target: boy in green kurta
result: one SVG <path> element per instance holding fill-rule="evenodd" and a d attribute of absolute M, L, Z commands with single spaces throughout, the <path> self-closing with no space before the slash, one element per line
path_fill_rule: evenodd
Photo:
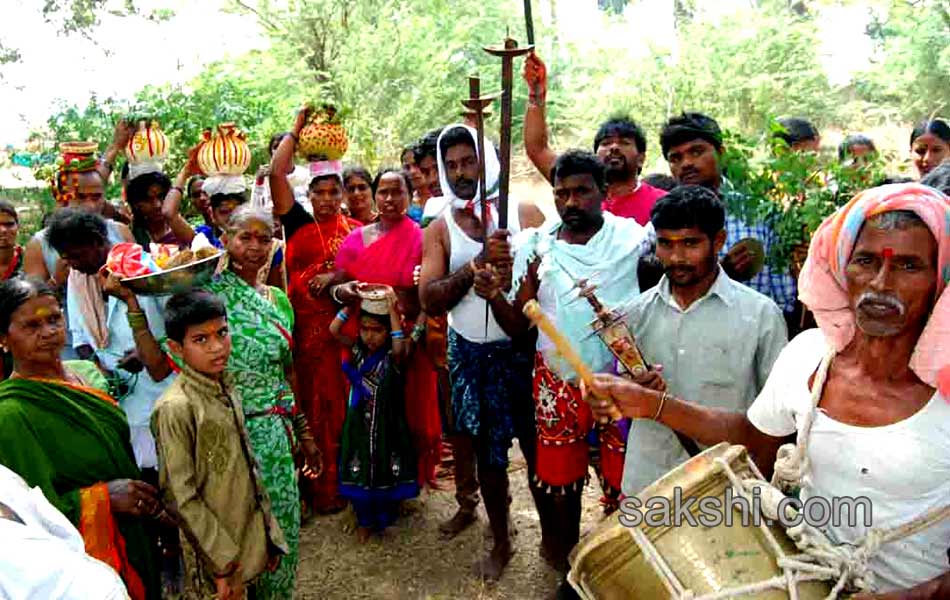
<path fill-rule="evenodd" d="M 186 598 L 244 598 L 260 573 L 274 570 L 287 549 L 283 534 L 272 514 L 269 498 L 261 480 L 245 426 L 241 402 L 225 371 L 231 350 L 231 342 L 224 304 L 214 295 L 200 290 L 174 296 L 167 303 L 165 313 L 168 347 L 183 363 L 181 374 L 156 404 L 152 418 L 152 427 L 159 452 L 160 485 L 168 503 L 177 510 L 185 539 L 187 569 Z"/>

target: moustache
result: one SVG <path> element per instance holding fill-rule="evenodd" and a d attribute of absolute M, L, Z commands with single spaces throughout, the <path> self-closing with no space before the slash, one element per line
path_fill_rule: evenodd
<path fill-rule="evenodd" d="M 898 299 L 892 295 L 873 292 L 864 292 L 859 296 L 856 307 L 861 309 L 862 305 L 873 304 L 883 305 L 896 311 L 902 316 L 906 311 L 904 304 Z"/>
<path fill-rule="evenodd" d="M 561 216 L 563 220 L 579 220 L 586 219 L 586 214 L 582 211 L 578 209 L 567 209 Z"/>
<path fill-rule="evenodd" d="M 677 272 L 675 271 L 684 272 L 689 272 L 691 273 L 696 271 L 695 267 L 691 265 L 681 264 L 672 264 L 665 268 L 666 272 Z"/>

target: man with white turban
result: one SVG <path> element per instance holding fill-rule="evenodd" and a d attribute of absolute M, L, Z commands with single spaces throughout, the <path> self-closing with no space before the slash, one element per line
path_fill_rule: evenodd
<path fill-rule="evenodd" d="M 439 137 L 437 159 L 441 186 L 448 207 L 425 231 L 420 296 L 427 315 L 449 314 L 449 368 L 452 380 L 453 446 L 457 452 L 466 442 L 474 447 L 478 479 L 494 538 L 494 549 L 474 567 L 477 575 L 489 580 L 499 579 L 512 554 L 509 527 L 507 463 L 512 439 L 518 436 L 522 450 L 530 458 L 534 451 L 533 417 L 530 411 L 532 342 L 520 344 L 505 334 L 491 314 L 486 299 L 476 294 L 476 273 L 484 272 L 510 273 L 511 257 L 505 252 L 492 252 L 491 247 L 501 248 L 509 235 L 542 224 L 545 218 L 535 205 L 509 203 L 508 231 L 498 229 L 497 183 L 501 169 L 494 148 L 486 143 L 485 170 L 487 191 L 480 189 L 476 130 L 461 124 L 446 127 Z M 456 534 L 475 521 L 474 511 L 477 499 L 459 497 L 459 511 L 442 529 L 446 535 Z M 489 223 L 481 222 L 482 202 L 488 202 Z M 466 466 L 457 460 L 457 470 Z"/>

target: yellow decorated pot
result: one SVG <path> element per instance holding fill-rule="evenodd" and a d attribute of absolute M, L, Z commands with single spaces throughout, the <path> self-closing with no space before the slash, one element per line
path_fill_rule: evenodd
<path fill-rule="evenodd" d="M 300 132 L 297 148 L 298 157 L 305 160 L 340 160 L 345 154 L 348 148 L 348 142 L 347 133 L 338 119 L 336 109 L 331 106 L 325 106 L 321 109 L 313 111 L 307 124 Z"/>

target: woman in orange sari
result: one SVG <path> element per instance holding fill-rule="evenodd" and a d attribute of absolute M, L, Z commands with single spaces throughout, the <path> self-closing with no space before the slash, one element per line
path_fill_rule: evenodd
<path fill-rule="evenodd" d="M 362 224 L 344 216 L 341 211 L 343 196 L 342 165 L 337 161 L 315 161 L 310 164 L 312 178 L 308 187 L 309 199 L 313 207 L 312 216 L 295 199 L 286 175 L 294 170 L 293 158 L 300 132 L 307 123 L 309 108 L 299 111 L 292 133 L 284 137 L 273 156 L 269 178 L 275 214 L 281 218 L 287 250 L 288 294 L 295 313 L 294 340 L 294 360 L 297 376 L 299 401 L 306 415 L 310 429 L 323 456 L 324 468 L 319 477 L 302 482 L 304 497 L 311 509 L 319 513 L 332 513 L 343 509 L 347 505 L 338 495 L 338 455 L 347 402 L 345 377 L 341 368 L 342 347 L 328 330 L 339 308 L 329 294 L 337 278 L 335 259 L 344 239 Z"/>
<path fill-rule="evenodd" d="M 379 215 L 378 221 L 352 232 L 345 240 L 336 258 L 336 266 L 343 274 L 337 278 L 350 281 L 333 289 L 333 295 L 348 304 L 358 301 L 357 287 L 360 283 L 383 284 L 391 287 L 396 291 L 406 333 L 411 332 L 414 345 L 424 341 L 426 317 L 421 311 L 417 286 L 414 282 L 413 271 L 421 264 L 423 234 L 418 225 L 407 215 L 413 188 L 406 173 L 392 169 L 383 169 L 376 177 L 372 186 Z M 418 475 L 420 488 L 428 483 L 434 488 L 435 470 L 440 461 L 441 421 L 438 403 L 438 383 L 435 365 L 423 348 L 413 348 L 407 367 L 405 391 L 407 419 L 418 458 Z"/>
<path fill-rule="evenodd" d="M 43 282 L 16 278 L 0 283 L 0 341 L 14 356 L 14 373 L 0 385 L 0 463 L 19 474 L 30 486 L 39 487 L 48 500 L 80 530 L 87 553 L 112 567 L 122 578 L 132 600 L 157 599 L 161 597 L 158 564 L 143 519 L 168 519 L 156 489 L 140 480 L 140 474 L 133 455 L 126 416 L 104 389 L 105 380 L 92 363 L 59 359 L 65 340 L 65 326 L 62 312 L 54 292 Z"/>

